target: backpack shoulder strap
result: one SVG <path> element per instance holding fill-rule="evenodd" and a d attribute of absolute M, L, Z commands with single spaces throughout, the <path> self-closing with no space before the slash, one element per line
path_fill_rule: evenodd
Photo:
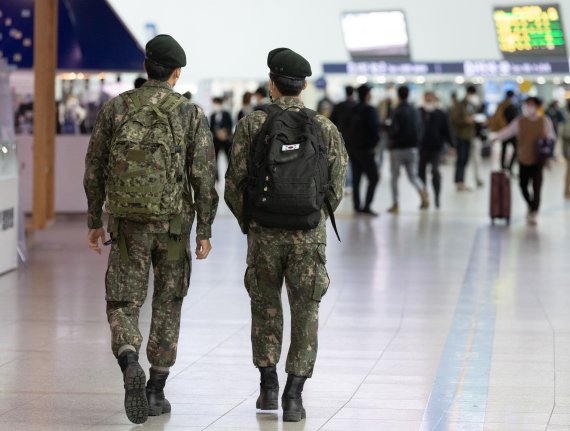
<path fill-rule="evenodd" d="M 173 111 L 187 99 L 177 93 L 173 92 L 163 98 L 159 105 L 159 109 L 163 112 L 167 114 Z"/>
<path fill-rule="evenodd" d="M 335 232 L 337 238 L 340 243 L 341 241 L 338 231 L 334 214 L 331 203 L 327 197 L 326 196 L 324 202 L 331 221 L 331 223 Z"/>
<path fill-rule="evenodd" d="M 123 93 L 121 96 L 127 105 L 129 111 L 133 111 L 139 109 L 143 105 L 141 100 L 139 96 L 136 91 L 130 91 Z"/>

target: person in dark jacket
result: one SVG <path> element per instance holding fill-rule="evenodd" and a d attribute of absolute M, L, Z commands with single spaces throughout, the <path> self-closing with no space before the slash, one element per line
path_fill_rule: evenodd
<path fill-rule="evenodd" d="M 419 162 L 418 174 L 422 182 L 427 185 L 426 176 L 427 165 L 431 165 L 435 204 L 436 208 L 440 208 L 441 175 L 439 168 L 441 158 L 446 143 L 452 143 L 451 132 L 448 117 L 442 110 L 437 107 L 438 99 L 434 92 L 426 92 L 424 96 L 424 105 L 420 110 L 422 136 L 420 141 Z"/>
<path fill-rule="evenodd" d="M 411 183 L 416 189 L 421 199 L 420 209 L 427 209 L 429 205 L 427 193 L 425 189 L 425 185 L 417 175 L 418 159 L 418 150 L 420 135 L 420 125 L 419 112 L 415 107 L 408 103 L 409 89 L 407 86 L 400 86 L 398 89 L 399 104 L 394 111 L 390 128 L 390 142 L 391 182 L 393 205 L 388 211 L 393 214 L 399 214 L 398 189 L 398 180 L 401 166 L 405 167 L 408 178 Z"/>
<path fill-rule="evenodd" d="M 233 122 L 230 113 L 222 108 L 223 99 L 219 97 L 213 98 L 213 108 L 212 113 L 210 116 L 210 129 L 213 135 L 214 149 L 215 147 L 216 162 L 218 159 L 219 151 L 223 151 L 228 159 L 229 161 L 229 154 L 231 146 L 231 137 Z M 219 178 L 218 168 L 216 169 L 216 182 Z"/>
<path fill-rule="evenodd" d="M 352 168 L 353 188 L 353 198 L 354 210 L 360 214 L 374 216 L 378 215 L 371 210 L 371 205 L 379 179 L 377 167 L 374 158 L 374 151 L 379 141 L 380 125 L 377 110 L 369 104 L 371 99 L 371 87 L 363 83 L 358 89 L 359 102 L 352 110 L 346 144 Z M 360 194 L 360 181 L 363 174 L 367 176 L 368 180 L 368 188 L 366 194 L 364 205 L 361 205 Z"/>
<path fill-rule="evenodd" d="M 512 172 L 512 169 L 517 157 L 517 140 L 516 136 L 503 142 L 502 141 L 501 162 L 502 169 Z M 519 110 L 513 102 L 515 93 L 509 89 L 506 94 L 505 100 L 503 101 L 504 105 L 502 114 L 505 122 L 505 126 L 512 122 L 519 114 Z M 512 146 L 512 154 L 510 162 L 507 165 L 506 158 L 507 149 L 509 145 Z"/>
<path fill-rule="evenodd" d="M 349 138 L 347 133 L 350 123 L 352 112 L 357 103 L 354 100 L 354 87 L 350 86 L 346 86 L 345 89 L 346 99 L 343 101 L 335 105 L 331 114 L 330 119 L 337 127 L 345 142 L 345 146 L 349 146 L 346 143 Z M 346 176 L 345 187 L 352 188 L 352 171 L 349 169 Z"/>

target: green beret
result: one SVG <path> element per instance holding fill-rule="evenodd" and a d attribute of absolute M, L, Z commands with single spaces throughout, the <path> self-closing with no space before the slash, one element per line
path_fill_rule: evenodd
<path fill-rule="evenodd" d="M 186 56 L 184 50 L 176 40 L 169 35 L 162 34 L 156 36 L 146 44 L 145 53 L 146 58 L 151 60 L 163 66 L 174 68 L 182 67 L 186 66 Z"/>
<path fill-rule="evenodd" d="M 270 69 L 271 73 L 282 76 L 296 78 L 304 78 L 312 75 L 311 67 L 309 63 L 305 58 L 293 51 L 287 48 L 276 48 L 269 52 L 267 59 L 267 64 Z"/>

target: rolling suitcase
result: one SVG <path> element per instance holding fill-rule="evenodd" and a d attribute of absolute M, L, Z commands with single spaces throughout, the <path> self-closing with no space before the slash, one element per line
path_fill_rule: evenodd
<path fill-rule="evenodd" d="M 490 205 L 490 212 L 491 222 L 494 223 L 495 219 L 505 219 L 507 224 L 510 224 L 511 206 L 511 185 L 509 175 L 507 171 L 497 171 L 491 173 Z"/>

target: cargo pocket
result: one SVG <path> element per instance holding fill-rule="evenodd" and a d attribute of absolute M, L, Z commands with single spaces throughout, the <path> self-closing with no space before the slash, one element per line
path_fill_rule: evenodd
<path fill-rule="evenodd" d="M 315 271 L 315 280 L 313 292 L 312 299 L 318 302 L 320 302 L 322 298 L 327 293 L 330 283 L 330 279 L 327 272 L 326 267 L 326 263 L 325 244 L 318 245 L 317 251 Z"/>
<path fill-rule="evenodd" d="M 177 295 L 179 298 L 183 298 L 187 296 L 189 289 L 190 276 L 191 272 L 192 262 L 191 251 L 188 243 L 184 249 L 183 262 L 180 263 L 183 265 L 183 278 L 180 282 L 180 287 Z"/>
<path fill-rule="evenodd" d="M 257 286 L 257 276 L 255 267 L 249 265 L 245 272 L 244 281 L 245 288 L 251 299 L 251 295 L 252 289 L 255 293 Z"/>

